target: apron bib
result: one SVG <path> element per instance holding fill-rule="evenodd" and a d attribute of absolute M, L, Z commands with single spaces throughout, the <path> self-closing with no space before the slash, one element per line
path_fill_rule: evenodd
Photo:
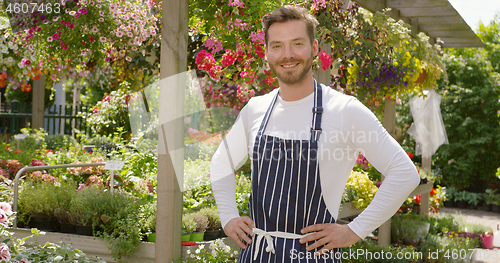
<path fill-rule="evenodd" d="M 322 247 L 313 251 L 306 251 L 306 246 L 314 243 L 300 244 L 299 239 L 303 236 L 300 231 L 306 226 L 323 223 L 335 223 L 334 219 L 327 208 L 322 195 L 319 170 L 317 156 L 318 142 L 321 131 L 322 97 L 321 86 L 315 81 L 313 116 L 310 140 L 290 140 L 263 134 L 279 92 L 277 92 L 264 117 L 256 137 L 252 157 L 252 190 L 249 202 L 250 217 L 254 220 L 256 229 L 251 245 L 240 251 L 239 262 L 334 262 L 338 263 L 341 249 L 334 249 L 321 256 L 314 256 L 314 251 L 320 251 Z"/>

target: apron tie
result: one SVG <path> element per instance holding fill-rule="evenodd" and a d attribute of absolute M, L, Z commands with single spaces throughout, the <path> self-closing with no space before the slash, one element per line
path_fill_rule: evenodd
<path fill-rule="evenodd" d="M 309 233 L 304 235 L 295 234 L 293 233 L 283 232 L 279 231 L 267 232 L 258 228 L 254 228 L 252 229 L 253 233 L 257 235 L 255 246 L 254 260 L 256 260 L 262 238 L 265 238 L 267 244 L 266 251 L 266 252 L 270 252 L 275 254 L 274 244 L 273 240 L 271 236 L 289 239 L 300 239 L 309 235 L 313 233 Z"/>

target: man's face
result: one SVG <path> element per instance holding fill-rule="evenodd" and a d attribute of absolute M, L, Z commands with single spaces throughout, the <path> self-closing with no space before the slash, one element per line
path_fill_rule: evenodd
<path fill-rule="evenodd" d="M 313 74 L 311 69 L 313 57 L 317 55 L 318 51 L 318 43 L 315 39 L 312 45 L 307 34 L 306 24 L 299 20 L 290 20 L 286 22 L 275 23 L 271 25 L 268 31 L 268 42 L 266 48 L 266 59 L 271 69 L 275 74 L 280 82 L 287 84 L 294 84 L 299 83 L 305 79 L 308 74 Z"/>

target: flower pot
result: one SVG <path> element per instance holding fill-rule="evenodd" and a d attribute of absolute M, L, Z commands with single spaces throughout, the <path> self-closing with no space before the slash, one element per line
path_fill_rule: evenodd
<path fill-rule="evenodd" d="M 181 237 L 181 241 L 190 241 L 190 238 L 191 234 L 183 234 Z"/>
<path fill-rule="evenodd" d="M 61 233 L 72 233 L 72 234 L 76 233 L 76 229 L 75 225 L 72 224 L 68 222 L 59 222 L 60 230 Z"/>
<path fill-rule="evenodd" d="M 190 241 L 201 242 L 203 241 L 203 239 L 205 232 L 198 232 L 194 233 L 191 233 L 190 240 Z"/>
<path fill-rule="evenodd" d="M 156 235 L 156 233 L 151 233 L 147 235 L 147 241 L 150 242 L 155 243 Z"/>
<path fill-rule="evenodd" d="M 419 75 L 418 79 L 414 82 L 417 84 L 421 84 L 425 81 L 426 77 L 426 72 L 424 69 Z"/>
<path fill-rule="evenodd" d="M 93 236 L 93 230 L 91 225 L 75 225 L 76 231 L 74 232 L 78 235 Z"/>
<path fill-rule="evenodd" d="M 49 231 L 55 231 L 57 222 L 54 217 L 40 216 L 36 216 L 38 217 L 34 217 L 35 227 L 40 230 Z"/>
<path fill-rule="evenodd" d="M 227 237 L 227 236 L 224 231 L 225 230 L 221 229 L 219 230 L 219 234 L 218 238 L 222 238 Z"/>
<path fill-rule="evenodd" d="M 207 231 L 205 232 L 203 240 L 205 241 L 209 241 L 217 239 L 219 235 L 219 230 L 214 230 L 216 231 Z"/>

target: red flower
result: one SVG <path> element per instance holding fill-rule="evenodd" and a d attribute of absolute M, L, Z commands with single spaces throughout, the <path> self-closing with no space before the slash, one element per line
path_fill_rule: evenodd
<path fill-rule="evenodd" d="M 430 192 L 431 197 L 432 196 L 435 196 L 437 194 L 437 190 L 434 188 L 432 188 Z"/>
<path fill-rule="evenodd" d="M 255 53 L 256 53 L 258 57 L 262 58 L 266 55 L 265 54 L 262 48 L 261 44 L 257 43 L 254 43 L 254 45 Z"/>
<path fill-rule="evenodd" d="M 414 155 L 410 152 L 407 152 L 407 156 L 408 155 L 410 159 L 413 159 Z"/>
<path fill-rule="evenodd" d="M 421 195 L 419 195 L 415 197 L 414 201 L 418 204 L 420 204 L 421 199 Z"/>

